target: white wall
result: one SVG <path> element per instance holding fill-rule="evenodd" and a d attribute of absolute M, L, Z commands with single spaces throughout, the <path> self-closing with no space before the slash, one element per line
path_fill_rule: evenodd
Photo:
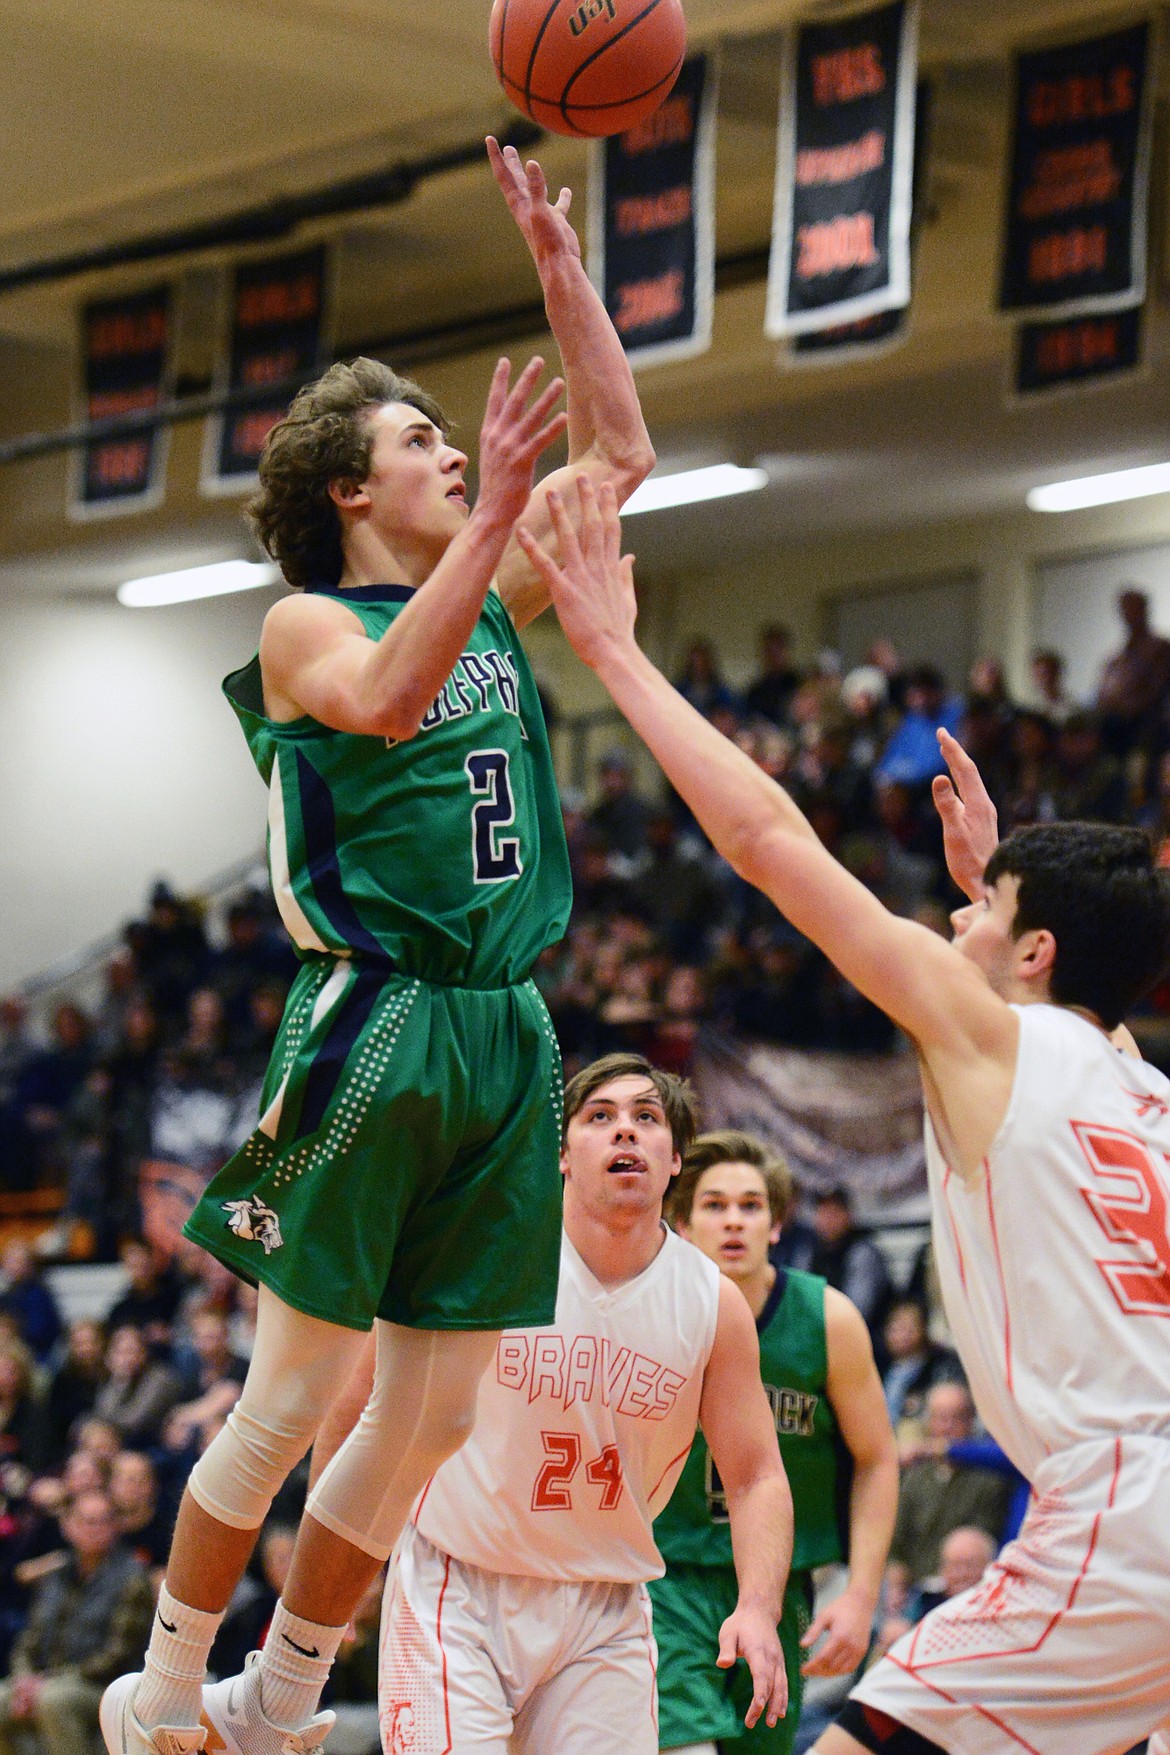
<path fill-rule="evenodd" d="M 252 655 L 270 592 L 260 591 L 164 609 L 131 612 L 111 600 L 9 600 L 0 609 L 0 990 L 87 946 L 139 911 L 153 877 L 166 875 L 180 889 L 193 889 L 264 843 L 265 794 L 233 714 L 218 689 L 223 674 Z"/>

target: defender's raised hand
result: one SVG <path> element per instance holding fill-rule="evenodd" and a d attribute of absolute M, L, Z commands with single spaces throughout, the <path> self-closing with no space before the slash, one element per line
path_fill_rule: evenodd
<path fill-rule="evenodd" d="M 479 489 L 476 512 L 505 522 L 509 530 L 524 510 L 532 490 L 536 462 L 542 453 L 562 435 L 568 425 L 566 412 L 551 413 L 564 388 L 564 379 L 555 376 L 539 394 L 535 390 L 545 362 L 536 355 L 509 389 L 510 361 L 501 357 L 494 372 L 481 430 L 479 457 Z"/>
<path fill-rule="evenodd" d="M 949 776 L 937 776 L 932 783 L 933 800 L 943 826 L 944 850 L 948 870 L 955 883 L 973 901 L 979 901 L 984 895 L 983 872 L 999 841 L 997 812 L 974 761 L 950 733 L 941 727 L 937 733 L 940 749 L 949 770 Z"/>
<path fill-rule="evenodd" d="M 518 525 L 516 534 L 525 554 L 547 587 L 563 629 L 578 657 L 593 666 L 607 647 L 632 643 L 637 608 L 633 576 L 633 555 L 621 555 L 621 531 L 614 486 L 606 480 L 597 491 L 589 477 L 582 473 L 576 480 L 580 528 L 576 530 L 560 494 L 550 491 L 547 504 L 562 560 L 558 563 L 544 552 L 529 529 Z"/>
<path fill-rule="evenodd" d="M 566 254 L 576 261 L 581 257 L 580 243 L 568 217 L 572 194 L 568 188 L 562 188 L 556 202 L 550 203 L 545 179 L 539 163 L 532 158 L 524 164 L 513 146 L 501 148 L 493 136 L 486 139 L 488 156 L 494 174 L 511 212 L 529 247 L 539 272 L 556 256 Z"/>

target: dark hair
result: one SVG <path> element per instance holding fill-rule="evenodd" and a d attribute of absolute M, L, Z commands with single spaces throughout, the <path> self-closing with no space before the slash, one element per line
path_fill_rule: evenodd
<path fill-rule="evenodd" d="M 785 1159 L 756 1137 L 737 1130 L 728 1129 L 706 1133 L 695 1139 L 685 1152 L 682 1169 L 668 1192 L 666 1212 L 671 1223 L 689 1222 L 699 1181 L 706 1172 L 719 1164 L 744 1162 L 758 1170 L 765 1186 L 772 1222 L 782 1224 L 792 1209 L 794 1197 L 794 1178 Z"/>
<path fill-rule="evenodd" d="M 615 1052 L 603 1056 L 586 1066 L 571 1079 L 565 1088 L 562 1130 L 562 1140 L 566 1137 L 569 1124 L 595 1091 L 612 1080 L 627 1076 L 644 1076 L 654 1087 L 662 1102 L 676 1151 L 683 1155 L 694 1138 L 697 1127 L 697 1101 L 693 1088 L 687 1080 L 654 1067 L 645 1057 L 637 1053 Z"/>
<path fill-rule="evenodd" d="M 289 585 L 302 588 L 317 582 L 338 583 L 343 567 L 340 520 L 327 489 L 338 480 L 364 481 L 369 472 L 373 436 L 368 421 L 369 411 L 397 401 L 419 409 L 445 436 L 450 426 L 438 404 L 416 384 L 377 361 L 361 356 L 349 364 L 338 363 L 297 393 L 288 413 L 268 434 L 259 463 L 260 489 L 244 509 L 265 551 L 279 564 Z"/>
<path fill-rule="evenodd" d="M 1077 822 L 1028 826 L 1016 831 L 995 850 L 983 877 L 989 887 L 1003 874 L 1020 880 L 1012 937 L 1034 930 L 1049 930 L 1057 943 L 1049 989 L 1054 1004 L 1085 1006 L 1111 1031 L 1142 996 L 1160 980 L 1170 962 L 1170 875 L 1155 866 L 1153 846 L 1145 831 L 1131 827 Z"/>

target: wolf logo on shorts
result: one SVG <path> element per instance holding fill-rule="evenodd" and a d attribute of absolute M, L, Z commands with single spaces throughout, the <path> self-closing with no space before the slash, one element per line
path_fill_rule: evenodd
<path fill-rule="evenodd" d="M 220 1204 L 228 1213 L 227 1228 L 244 1241 L 260 1242 L 266 1256 L 283 1245 L 278 1216 L 275 1211 L 260 1200 L 257 1195 L 248 1199 L 227 1201 Z"/>

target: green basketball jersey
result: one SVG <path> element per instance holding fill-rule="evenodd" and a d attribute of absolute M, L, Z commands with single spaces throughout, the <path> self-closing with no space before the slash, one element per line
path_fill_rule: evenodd
<path fill-rule="evenodd" d="M 825 1279 L 808 1273 L 782 1269 L 758 1319 L 762 1379 L 774 1412 L 781 1454 L 791 1487 L 795 1511 L 794 1573 L 843 1558 L 837 1511 L 838 1427 L 826 1394 L 827 1354 L 824 1308 Z M 698 1433 L 673 1495 L 654 1523 L 654 1538 L 665 1562 L 731 1567 L 733 1555 L 725 1497 L 702 1433 Z"/>
<path fill-rule="evenodd" d="M 543 947 L 563 936 L 572 902 L 568 858 L 548 741 L 536 687 L 511 619 L 499 598 L 490 593 L 467 647 L 412 740 L 337 732 L 308 716 L 280 724 L 265 716 L 258 657 L 223 683 L 270 795 L 268 846 L 272 885 L 282 917 L 300 953 L 369 958 L 426 981 L 486 990 L 523 981 Z M 333 593 L 360 619 L 371 639 L 379 639 L 414 592 L 406 586 L 380 585 Z"/>

